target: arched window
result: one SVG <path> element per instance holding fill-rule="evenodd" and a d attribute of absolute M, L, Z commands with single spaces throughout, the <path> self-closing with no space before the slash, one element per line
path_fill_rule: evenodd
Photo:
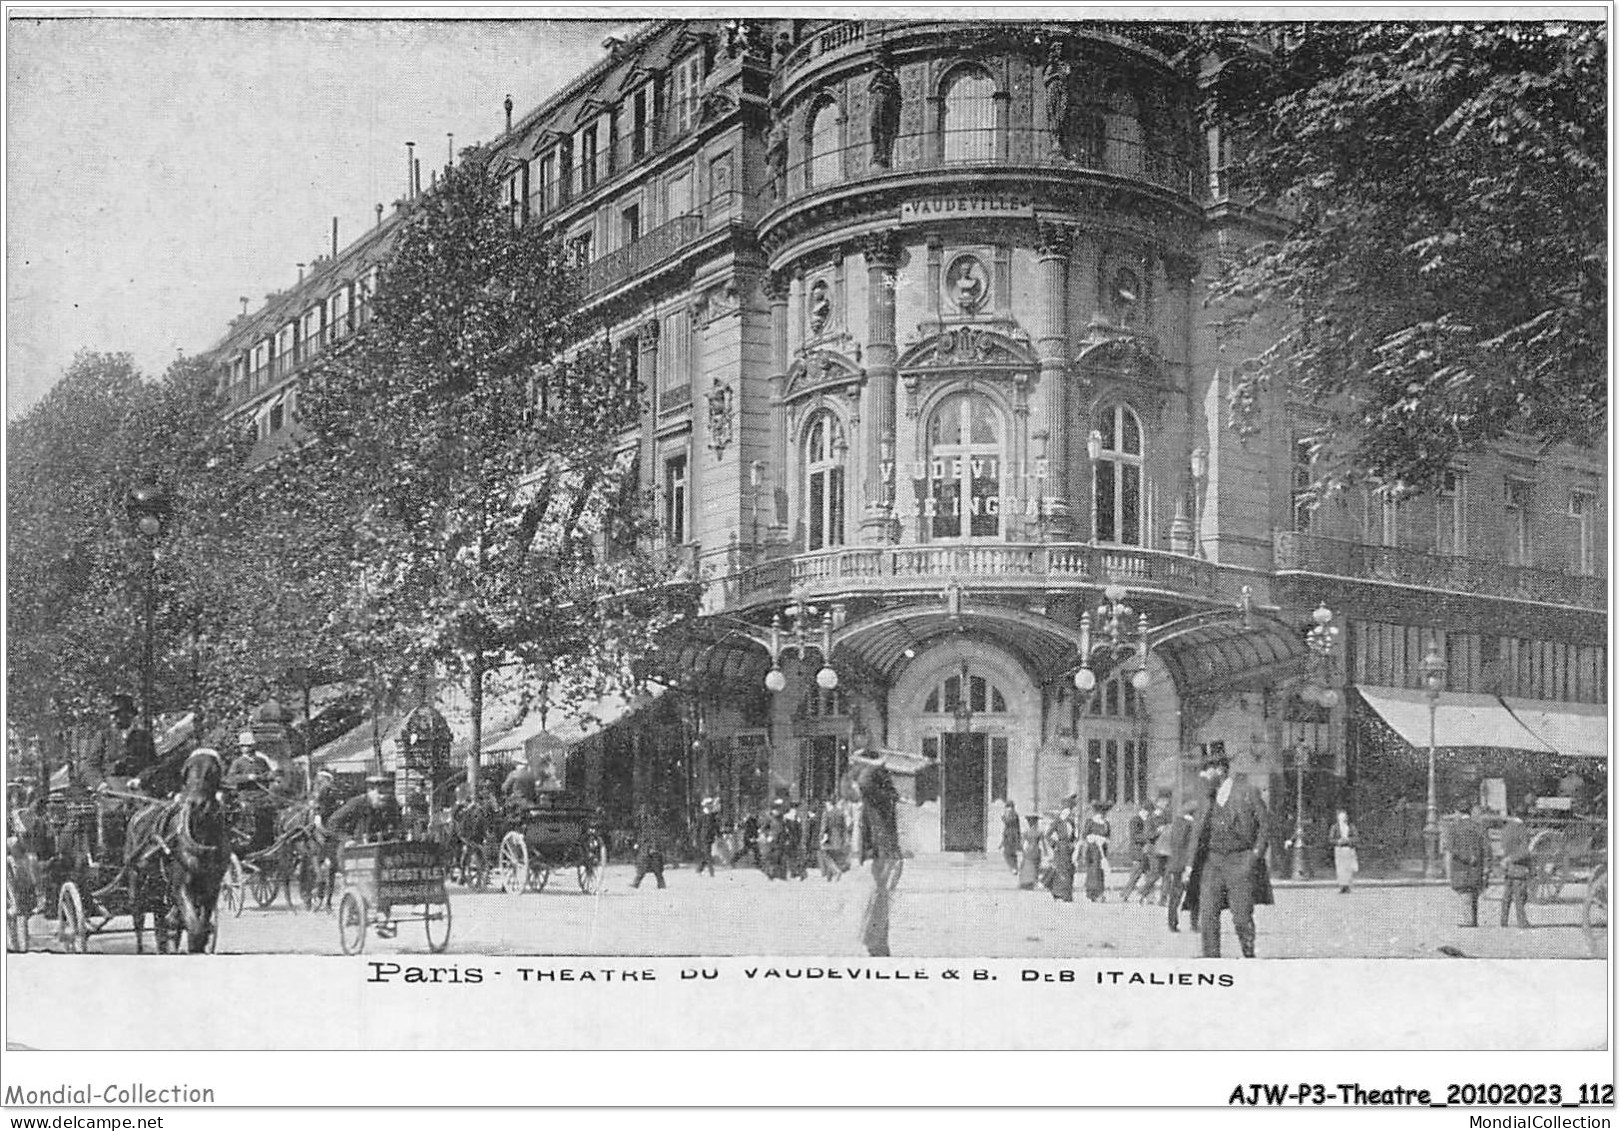
<path fill-rule="evenodd" d="M 995 153 L 994 137 L 996 124 L 995 85 L 989 74 L 977 67 L 960 69 L 946 81 L 942 93 L 941 130 L 943 138 L 944 159 L 948 162 L 976 162 L 993 160 Z"/>
<path fill-rule="evenodd" d="M 841 176 L 840 124 L 838 106 L 829 100 L 821 103 L 812 110 L 808 139 L 808 151 L 806 165 L 806 186 L 825 186 L 837 183 Z"/>
<path fill-rule="evenodd" d="M 965 689 L 962 675 L 953 675 L 929 691 L 922 711 L 926 714 L 957 715 L 965 705 L 974 714 L 1004 714 L 1008 712 L 1006 699 L 1001 689 L 982 676 L 969 673 Z"/>
<path fill-rule="evenodd" d="M 1099 454 L 1094 466 L 1095 487 L 1094 500 L 1096 538 L 1098 542 L 1126 545 L 1144 545 L 1142 508 L 1143 488 L 1143 438 L 1140 423 L 1134 412 L 1121 404 L 1104 409 L 1099 422 Z"/>
<path fill-rule="evenodd" d="M 813 550 L 844 544 L 845 517 L 844 464 L 847 448 L 841 424 L 831 412 L 822 412 L 813 421 L 808 432 L 805 450 L 806 516 L 806 549 Z"/>
<path fill-rule="evenodd" d="M 1000 484 L 1003 432 L 1001 415 L 991 400 L 983 394 L 958 393 L 944 399 L 933 414 L 929 427 L 928 487 L 925 497 L 926 528 L 932 538 L 994 537 L 1001 535 Z"/>

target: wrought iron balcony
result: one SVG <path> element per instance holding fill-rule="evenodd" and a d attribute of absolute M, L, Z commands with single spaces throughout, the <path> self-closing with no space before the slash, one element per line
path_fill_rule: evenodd
<path fill-rule="evenodd" d="M 1288 531 L 1274 533 L 1274 568 L 1279 572 L 1301 572 L 1530 601 L 1596 610 L 1607 609 L 1606 578 L 1591 576 L 1579 576 L 1548 569 L 1510 565 L 1477 557 L 1442 555 L 1405 548 L 1378 546 Z"/>
<path fill-rule="evenodd" d="M 643 234 L 636 240 L 606 254 L 587 265 L 581 293 L 585 296 L 593 296 L 658 268 L 707 235 L 736 223 L 751 223 L 756 215 L 752 201 L 737 191 L 718 194 L 699 206 L 697 210 L 678 216 Z"/>
<path fill-rule="evenodd" d="M 926 586 L 939 586 L 952 579 L 971 579 L 988 589 L 1041 591 L 1116 581 L 1136 589 L 1154 589 L 1193 595 L 1213 595 L 1218 572 L 1212 563 L 1183 555 L 1139 548 L 1092 545 L 1088 543 L 1011 543 L 988 545 L 929 544 L 906 546 L 853 546 L 774 559 L 745 568 L 738 576 L 734 599 L 738 603 L 800 595 L 876 593 Z"/>

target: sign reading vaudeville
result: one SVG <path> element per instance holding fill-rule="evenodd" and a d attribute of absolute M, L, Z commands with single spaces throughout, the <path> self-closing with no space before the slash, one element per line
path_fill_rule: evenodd
<path fill-rule="evenodd" d="M 951 192 L 903 202 L 900 209 L 900 223 L 926 222 L 967 217 L 992 217 L 1029 218 L 1034 216 L 1034 206 L 1030 198 L 994 193 L 968 192 Z"/>

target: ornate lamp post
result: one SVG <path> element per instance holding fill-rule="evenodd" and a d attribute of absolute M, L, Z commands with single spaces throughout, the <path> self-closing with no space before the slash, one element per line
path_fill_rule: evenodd
<path fill-rule="evenodd" d="M 795 650 L 800 660 L 804 659 L 808 648 L 819 647 L 823 663 L 815 677 L 817 686 L 826 691 L 835 690 L 839 684 L 838 672 L 830 665 L 831 633 L 841 625 L 843 618 L 842 606 L 835 605 L 830 611 L 823 613 L 815 606 L 796 601 L 784 610 L 790 623 L 784 628 L 782 612 L 772 617 L 768 647 L 771 657 L 771 667 L 764 680 L 766 688 L 774 694 L 786 689 L 786 678 L 780 667 L 780 658 L 789 649 Z"/>
<path fill-rule="evenodd" d="M 1095 658 L 1118 664 L 1135 657 L 1136 666 L 1131 678 L 1132 688 L 1144 692 L 1151 682 L 1146 666 L 1148 651 L 1147 639 L 1148 617 L 1126 604 L 1127 589 L 1116 582 L 1106 586 L 1103 600 L 1094 611 L 1083 614 L 1081 621 L 1080 666 L 1074 676 L 1074 686 L 1082 693 L 1090 693 L 1097 685 L 1092 665 Z M 1093 635 L 1094 621 L 1098 635 Z"/>
<path fill-rule="evenodd" d="M 1436 716 L 1439 699 L 1446 682 L 1447 666 L 1436 642 L 1431 638 L 1420 668 L 1429 706 L 1429 741 L 1427 771 L 1427 798 L 1424 830 L 1424 877 L 1429 880 L 1440 876 L 1439 846 L 1439 828 L 1436 783 Z"/>
<path fill-rule="evenodd" d="M 148 553 L 144 598 L 144 633 L 141 684 L 141 708 L 143 724 L 149 734 L 152 728 L 152 717 L 155 635 L 155 588 L 158 545 L 167 527 L 171 512 L 170 499 L 163 489 L 155 485 L 145 485 L 132 489 L 125 498 L 125 509 L 133 528 L 146 546 Z"/>
<path fill-rule="evenodd" d="M 1306 643 L 1310 653 L 1310 671 L 1307 683 L 1298 691 L 1302 700 L 1329 710 L 1339 703 L 1339 692 L 1331 686 L 1333 657 L 1340 632 L 1339 627 L 1332 624 L 1333 612 L 1323 603 L 1312 614 L 1313 625 L 1306 635 Z M 1306 848 L 1304 834 L 1304 781 L 1311 751 L 1302 743 L 1295 747 L 1296 763 L 1296 816 L 1292 840 L 1292 879 L 1301 880 L 1306 876 Z"/>

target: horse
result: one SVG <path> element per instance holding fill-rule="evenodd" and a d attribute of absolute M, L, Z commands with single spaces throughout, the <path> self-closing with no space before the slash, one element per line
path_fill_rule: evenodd
<path fill-rule="evenodd" d="M 211 949 L 216 929 L 214 914 L 231 853 L 229 822 L 218 795 L 225 767 L 214 750 L 202 747 L 188 756 L 182 769 L 182 790 L 174 799 L 146 804 L 130 820 L 125 841 L 124 871 L 127 879 L 138 954 L 143 950 L 141 931 L 145 910 L 152 909 L 159 954 L 168 952 L 172 936 L 183 933 L 190 953 L 202 953 Z"/>
<path fill-rule="evenodd" d="M 284 811 L 279 822 L 277 841 L 284 853 L 283 874 L 289 879 L 296 874 L 306 909 L 331 911 L 338 862 L 336 839 L 323 828 L 317 807 L 312 800 Z"/>

